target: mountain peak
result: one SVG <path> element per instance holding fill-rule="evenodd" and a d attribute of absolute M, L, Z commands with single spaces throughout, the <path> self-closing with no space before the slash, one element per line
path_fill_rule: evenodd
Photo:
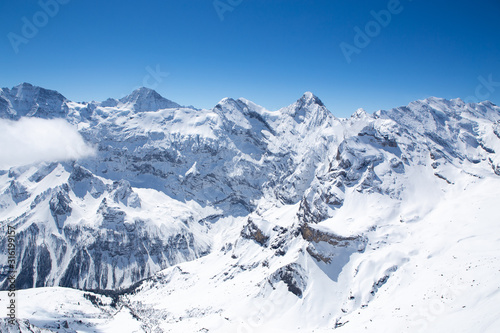
<path fill-rule="evenodd" d="M 33 85 L 27 82 L 24 82 L 14 87 L 15 88 L 29 88 L 34 87 Z"/>
<path fill-rule="evenodd" d="M 3 101 L 0 110 L 0 116 L 13 119 L 17 119 L 24 116 L 35 116 L 43 118 L 53 118 L 64 117 L 67 113 L 67 107 L 65 103 L 67 100 L 63 95 L 56 91 L 47 89 L 24 82 L 10 89 L 6 88 L 1 90 L 0 95 Z"/>
<path fill-rule="evenodd" d="M 368 113 L 362 108 L 358 108 L 351 117 L 352 118 L 359 119 L 364 118 L 368 116 Z"/>
<path fill-rule="evenodd" d="M 137 112 L 152 111 L 156 111 L 161 109 L 174 108 L 179 108 L 183 107 L 174 102 L 163 97 L 159 93 L 152 89 L 145 87 L 140 87 L 132 92 L 132 93 L 124 97 L 119 100 L 122 104 L 129 105 L 133 110 Z"/>
<path fill-rule="evenodd" d="M 324 123 L 329 118 L 334 117 L 326 108 L 322 101 L 316 96 L 311 92 L 307 91 L 295 103 L 284 108 L 280 109 L 282 113 L 287 114 L 295 119 L 296 122 L 301 123 L 306 123 L 308 127 L 315 127 Z"/>
<path fill-rule="evenodd" d="M 217 105 L 232 104 L 236 103 L 236 102 L 233 98 L 227 97 L 226 97 L 222 99 L 217 103 Z"/>
<path fill-rule="evenodd" d="M 13 87 L 10 91 L 17 94 L 24 93 L 40 95 L 50 96 L 65 100 L 66 99 L 63 95 L 58 92 L 54 90 L 46 89 L 42 87 L 38 86 L 35 86 L 29 83 L 25 82 Z"/>
<path fill-rule="evenodd" d="M 144 94 L 151 94 L 161 96 L 158 92 L 153 89 L 146 87 L 141 87 L 134 90 L 133 93 Z"/>
<path fill-rule="evenodd" d="M 321 106 L 324 106 L 323 102 L 315 95 L 312 92 L 308 91 L 306 92 L 305 92 L 299 100 L 296 101 L 300 103 L 300 104 L 305 105 L 317 104 Z"/>
<path fill-rule="evenodd" d="M 307 91 L 303 94 L 302 98 L 307 98 L 309 99 L 315 97 L 315 96 L 312 92 L 308 91 Z"/>
<path fill-rule="evenodd" d="M 154 90 L 149 88 L 143 87 L 141 87 L 134 90 L 128 95 L 120 99 L 121 102 L 125 103 L 138 100 L 138 99 L 151 98 L 156 98 L 158 99 L 163 98 L 161 95 Z"/>

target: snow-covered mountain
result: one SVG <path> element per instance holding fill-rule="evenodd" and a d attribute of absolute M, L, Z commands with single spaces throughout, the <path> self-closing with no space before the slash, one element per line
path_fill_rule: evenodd
<path fill-rule="evenodd" d="M 449 328 L 497 331 L 500 325 L 494 305 L 500 301 L 499 224 L 495 205 L 500 193 L 500 108 L 489 102 L 466 104 L 462 101 L 431 98 L 370 115 L 360 108 L 349 119 L 336 118 L 317 97 L 308 91 L 293 104 L 273 112 L 242 98 L 224 98 L 210 111 L 181 106 L 144 87 L 119 100 L 109 99 L 103 102 L 75 103 L 56 92 L 26 84 L 0 90 L 0 117 L 14 121 L 22 117 L 61 118 L 74 125 L 86 141 L 97 149 L 96 155 L 75 161 L 49 161 L 0 171 L 0 219 L 4 236 L 8 225 L 15 226 L 17 234 L 17 288 L 20 314 L 19 331 L 34 326 L 57 331 L 132 331 L 213 332 L 292 331 L 301 332 L 377 330 L 399 332 Z M 0 253 L 0 263 L 4 269 L 0 284 L 6 290 L 7 254 Z M 8 301 L 7 292 L 0 292 L 0 303 Z M 7 237 L 0 237 L 0 248 L 6 248 Z"/>

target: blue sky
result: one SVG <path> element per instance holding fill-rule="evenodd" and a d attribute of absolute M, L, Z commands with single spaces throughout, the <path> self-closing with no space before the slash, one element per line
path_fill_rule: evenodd
<path fill-rule="evenodd" d="M 498 23 L 500 4 L 499 0 L 457 1 L 389 0 L 382 1 L 334 0 L 197 0 L 119 1 L 61 0 L 56 11 L 53 0 L 0 1 L 0 87 L 9 87 L 26 82 L 56 90 L 74 101 L 104 100 L 109 97 L 118 98 L 143 85 L 153 88 L 164 96 L 181 104 L 211 109 L 223 97 L 244 97 L 273 110 L 291 104 L 306 91 L 314 92 L 336 116 L 345 117 L 362 107 L 371 112 L 407 104 L 414 100 L 434 96 L 448 98 L 488 99 L 500 105 L 500 30 Z M 380 25 L 371 12 L 379 13 L 383 10 L 390 14 Z M 341 46 L 348 44 L 358 50 L 346 58 Z M 368 26 L 368 40 L 355 40 L 358 31 L 365 33 Z M 27 28 L 32 23 L 37 31 Z"/>

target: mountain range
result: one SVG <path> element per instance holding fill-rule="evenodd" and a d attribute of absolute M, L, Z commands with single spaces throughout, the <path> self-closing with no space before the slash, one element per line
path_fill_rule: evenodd
<path fill-rule="evenodd" d="M 488 101 L 473 103 L 432 97 L 389 110 L 369 114 L 360 108 L 350 118 L 338 118 L 310 91 L 290 105 L 273 112 L 243 98 L 224 98 L 211 110 L 184 107 L 147 88 L 139 88 L 126 97 L 98 102 L 72 102 L 58 92 L 24 83 L 16 87 L 0 89 L 0 121 L 16 122 L 26 118 L 63 120 L 73 126 L 96 154 L 73 160 L 49 160 L 0 170 L 0 248 L 7 249 L 7 226 L 16 229 L 18 319 L 15 326 L 0 322 L 1 331 L 24 332 L 271 332 L 338 332 L 467 331 L 496 332 L 500 327 L 497 305 L 500 301 L 500 222 L 497 210 L 500 187 L 500 108 Z M 7 304 L 8 275 L 7 251 L 0 252 L 0 308 Z"/>

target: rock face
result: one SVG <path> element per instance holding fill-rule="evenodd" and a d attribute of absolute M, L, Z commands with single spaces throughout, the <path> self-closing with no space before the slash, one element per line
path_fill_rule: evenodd
<path fill-rule="evenodd" d="M 455 170 L 464 170 L 480 177 L 481 173 L 500 175 L 499 142 L 500 108 L 490 103 L 466 104 L 461 101 L 432 98 L 402 107 L 369 115 L 359 109 L 350 119 L 338 119 L 329 112 L 319 98 L 308 92 L 290 106 L 271 112 L 245 99 L 223 99 L 211 111 L 182 107 L 151 90 L 142 88 L 119 100 L 110 99 L 104 102 L 76 103 L 69 101 L 57 92 L 26 84 L 0 91 L 0 118 L 15 120 L 24 117 L 63 118 L 79 127 L 81 136 L 99 148 L 96 156 L 70 163 L 49 162 L 27 167 L 13 168 L 0 174 L 0 216 L 4 232 L 8 221 L 18 229 L 18 287 L 62 286 L 93 290 L 126 288 L 172 265 L 197 259 L 220 249 L 213 247 L 215 227 L 230 217 L 245 221 L 240 227 L 237 240 L 230 240 L 224 251 L 238 259 L 242 244 L 252 244 L 270 255 L 259 264 L 291 256 L 293 240 L 303 241 L 299 258 L 308 257 L 334 282 L 351 254 L 363 251 L 369 240 L 361 233 L 341 236 L 316 226 L 332 217 L 353 196 L 387 197 L 397 202 L 403 200 L 410 170 L 421 170 L 452 187 Z M 290 260 L 268 272 L 262 283 L 273 288 L 282 281 L 293 295 L 302 298 L 309 283 L 307 264 Z M 266 214 L 281 207 L 288 207 L 292 212 L 288 221 L 277 223 L 266 222 Z M 6 265 L 6 256 L 1 256 L 0 265 Z M 6 239 L 2 236 L 0 246 L 6 246 Z M 6 279 L 2 276 L 1 285 L 6 288 Z"/>
<path fill-rule="evenodd" d="M 69 196 L 69 185 L 65 184 L 55 189 L 49 201 L 49 206 L 52 217 L 53 216 L 57 226 L 61 229 L 63 228 L 65 219 L 70 215 L 72 211 L 71 204 L 71 200 Z"/>
<path fill-rule="evenodd" d="M 19 254 L 17 286 L 19 289 L 55 285 L 85 289 L 116 289 L 129 286 L 161 269 L 182 261 L 190 260 L 205 254 L 209 248 L 203 238 L 196 239 L 189 227 L 195 220 L 186 207 L 176 211 L 174 216 L 161 216 L 141 212 L 141 199 L 126 180 L 111 182 L 102 180 L 80 165 L 58 165 L 41 180 L 39 174 L 27 178 L 35 180 L 29 184 L 43 183 L 53 176 L 64 179 L 61 185 L 53 184 L 47 189 L 42 185 L 34 191 L 34 199 L 26 195 L 19 195 L 19 187 L 15 183 L 6 190 L 4 196 L 14 193 L 11 205 L 24 206 L 27 212 L 10 221 L 18 228 L 16 239 Z M 41 167 L 34 173 L 48 169 L 46 165 Z M 7 287 L 7 280 L 2 280 L 3 289 Z M 5 237 L 2 241 L 2 246 L 7 246 Z M 156 224 L 164 218 L 165 224 Z"/>
<path fill-rule="evenodd" d="M 55 91 L 33 86 L 27 82 L 10 89 L 4 88 L 0 90 L 0 117 L 14 120 L 18 120 L 21 117 L 59 118 L 65 117 L 68 113 L 68 107 L 66 103 L 66 98 L 59 93 Z"/>
<path fill-rule="evenodd" d="M 288 291 L 300 298 L 301 298 L 305 289 L 307 285 L 307 276 L 305 271 L 300 265 L 296 264 L 290 264 L 280 268 L 272 274 L 269 279 L 269 283 L 273 286 L 278 282 L 283 282 L 287 287 Z"/>

